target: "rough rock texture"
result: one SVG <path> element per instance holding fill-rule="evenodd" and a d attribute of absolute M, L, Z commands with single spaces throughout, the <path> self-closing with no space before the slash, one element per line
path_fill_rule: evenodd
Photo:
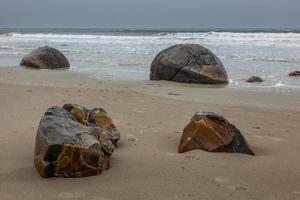
<path fill-rule="evenodd" d="M 56 49 L 49 47 L 45 46 L 47 47 L 41 47 L 32 51 L 32 52 L 27 55 L 21 60 L 20 65 L 23 66 L 40 69 L 58 69 L 67 68 L 71 67 L 67 59 L 61 52 Z"/>
<path fill-rule="evenodd" d="M 192 118 L 190 122 L 184 129 L 180 142 L 178 149 L 179 153 L 185 152 L 190 150 L 199 149 L 206 151 L 213 152 L 232 152 L 243 153 L 247 154 L 254 155 L 253 151 L 250 148 L 245 139 L 239 130 L 235 126 L 230 123 L 223 117 L 214 113 L 208 112 L 197 112 Z"/>
<path fill-rule="evenodd" d="M 300 76 L 300 71 L 294 71 L 290 73 L 289 72 L 289 76 Z"/>
<path fill-rule="evenodd" d="M 120 137 L 120 133 L 116 128 L 111 119 L 103 109 L 101 108 L 90 110 L 82 106 L 71 104 L 66 104 L 62 107 L 52 107 L 47 110 L 41 120 L 37 131 L 34 158 L 34 163 L 39 174 L 43 177 L 81 177 L 101 174 L 104 169 L 108 169 L 110 165 L 110 158 Z M 95 116 L 95 110 L 101 110 L 101 121 Z"/>
<path fill-rule="evenodd" d="M 248 79 L 246 81 L 250 83 L 259 82 L 263 82 L 264 81 L 261 77 L 257 76 L 253 76 Z"/>
<path fill-rule="evenodd" d="M 168 48 L 160 52 L 155 58 L 152 63 L 151 67 L 150 80 L 165 80 L 181 82 L 190 83 L 217 84 L 228 83 L 228 78 L 227 73 L 221 61 L 209 50 L 199 45 L 195 44 L 179 44 Z"/>

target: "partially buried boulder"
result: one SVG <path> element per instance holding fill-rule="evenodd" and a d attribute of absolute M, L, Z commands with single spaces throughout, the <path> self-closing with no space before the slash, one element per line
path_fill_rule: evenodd
<path fill-rule="evenodd" d="M 300 71 L 292 71 L 294 72 L 290 72 L 289 75 L 290 76 L 300 76 Z"/>
<path fill-rule="evenodd" d="M 227 73 L 222 63 L 217 56 L 216 56 L 209 50 L 197 44 L 179 44 L 170 47 L 160 52 L 155 58 L 152 63 L 151 67 L 150 80 L 165 80 L 188 83 L 216 84 L 228 83 L 228 78 Z"/>
<path fill-rule="evenodd" d="M 230 123 L 223 117 L 217 114 L 209 112 L 197 112 L 192 118 L 190 122 L 184 129 L 178 148 L 178 152 L 182 153 L 190 150 L 199 149 L 210 152 L 234 152 L 247 154 L 254 155 L 253 151 L 250 148 L 245 139 L 239 130 L 235 126 Z"/>
<path fill-rule="evenodd" d="M 21 66 L 24 66 L 39 69 L 58 69 L 67 68 L 71 67 L 67 59 L 61 52 L 56 49 L 47 46 L 45 47 L 41 47 L 32 51 L 28 55 L 24 56 L 20 63 Z"/>
<path fill-rule="evenodd" d="M 264 81 L 261 77 L 257 76 L 253 76 L 248 79 L 246 81 L 250 83 L 254 83 L 255 82 L 260 83 Z"/>
<path fill-rule="evenodd" d="M 35 167 L 40 175 L 45 178 L 48 177 L 82 177 L 100 174 L 104 169 L 108 169 L 110 166 L 110 158 L 120 137 L 120 133 L 116 128 L 111 119 L 102 108 L 90 110 L 82 106 L 71 104 L 66 104 L 62 107 L 52 107 L 47 110 L 41 120 L 37 131 L 34 158 Z M 101 117 L 107 120 L 99 120 L 96 118 L 90 119 L 91 115 L 94 115 L 94 110 L 99 110 L 103 111 Z"/>

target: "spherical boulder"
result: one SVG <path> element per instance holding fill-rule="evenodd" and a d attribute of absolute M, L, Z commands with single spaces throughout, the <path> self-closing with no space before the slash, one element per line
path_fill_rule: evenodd
<path fill-rule="evenodd" d="M 67 68 L 71 67 L 67 59 L 61 52 L 56 49 L 47 46 L 45 47 L 41 47 L 37 49 L 34 50 L 25 56 L 23 58 L 20 63 L 21 66 L 24 66 L 39 69 L 60 69 Z"/>
<path fill-rule="evenodd" d="M 180 82 L 189 83 L 212 84 L 219 84 L 228 83 L 228 76 L 224 66 L 217 56 L 216 56 L 209 50 L 197 44 L 179 44 L 170 47 L 162 51 L 156 56 L 151 65 L 150 80 L 164 80 Z"/>

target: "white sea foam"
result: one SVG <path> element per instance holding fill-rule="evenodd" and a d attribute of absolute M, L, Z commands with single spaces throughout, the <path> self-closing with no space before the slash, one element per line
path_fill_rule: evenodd
<path fill-rule="evenodd" d="M 28 33 L 24 34 L 18 33 L 4 34 L 0 34 L 0 39 L 8 41 L 30 41 L 49 40 L 55 42 L 75 42 L 79 43 L 84 42 L 92 43 L 99 42 L 108 42 L 117 43 L 122 42 L 129 43 L 133 41 L 136 43 L 144 43 L 150 41 L 157 43 L 163 42 L 182 41 L 200 41 L 207 44 L 230 45 L 245 45 L 272 46 L 281 46 L 300 47 L 300 33 L 244 33 L 222 32 L 206 32 L 208 33 L 201 32 L 197 33 L 193 32 L 183 32 L 178 33 L 170 33 L 162 35 L 158 34 L 154 35 L 112 35 L 80 34 L 70 34 L 48 33 Z"/>
<path fill-rule="evenodd" d="M 288 85 L 284 84 L 280 81 L 276 84 L 275 85 L 274 87 L 284 87 Z"/>
<path fill-rule="evenodd" d="M 38 47 L 47 45 L 61 50 L 68 58 L 73 66 L 71 70 L 82 72 L 89 72 L 98 77 L 120 78 L 147 79 L 149 75 L 149 68 L 154 57 L 161 50 L 175 44 L 182 43 L 194 43 L 202 45 L 213 51 L 222 61 L 226 67 L 230 78 L 230 85 L 237 87 L 292 87 L 300 85 L 298 81 L 287 76 L 289 72 L 299 69 L 300 65 L 300 33 L 273 33 L 253 32 L 249 33 L 227 32 L 168 32 L 143 33 L 133 32 L 135 34 L 118 32 L 119 33 L 108 33 L 104 32 L 96 33 L 61 33 L 57 32 L 47 33 L 25 33 L 11 32 L 13 33 L 0 34 L 0 67 L 2 58 L 6 66 L 10 57 L 14 60 L 19 54 L 20 58 L 25 54 Z M 261 84 L 249 84 L 244 81 L 252 75 L 259 75 L 266 80 Z M 12 60 L 10 65 L 17 64 L 19 61 Z"/>

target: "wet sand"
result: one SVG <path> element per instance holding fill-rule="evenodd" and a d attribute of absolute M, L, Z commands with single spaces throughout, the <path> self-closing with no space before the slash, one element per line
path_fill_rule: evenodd
<path fill-rule="evenodd" d="M 0 147 L 0 199 L 23 199 L 89 199 L 93 200 L 122 199 L 221 199 L 229 200 L 236 199 L 256 199 L 263 200 L 300 199 L 300 194 L 300 143 L 300 92 L 287 90 L 267 91 L 240 90 L 223 87 L 214 87 L 155 81 L 103 81 L 69 71 L 28 70 L 15 68 L 2 68 L 0 72 Z M 56 178 L 42 179 L 35 170 L 33 163 L 34 140 L 39 120 L 47 108 L 54 105 L 61 105 L 70 102 L 92 107 L 103 107 L 108 111 L 121 133 L 120 148 L 116 149 L 112 158 L 111 169 L 98 176 L 74 179 Z M 197 150 L 181 154 L 176 153 L 182 130 L 196 111 L 212 111 L 221 114 L 238 127 L 246 138 L 256 155 L 252 156 L 240 154 L 218 153 L 210 153 Z"/>

